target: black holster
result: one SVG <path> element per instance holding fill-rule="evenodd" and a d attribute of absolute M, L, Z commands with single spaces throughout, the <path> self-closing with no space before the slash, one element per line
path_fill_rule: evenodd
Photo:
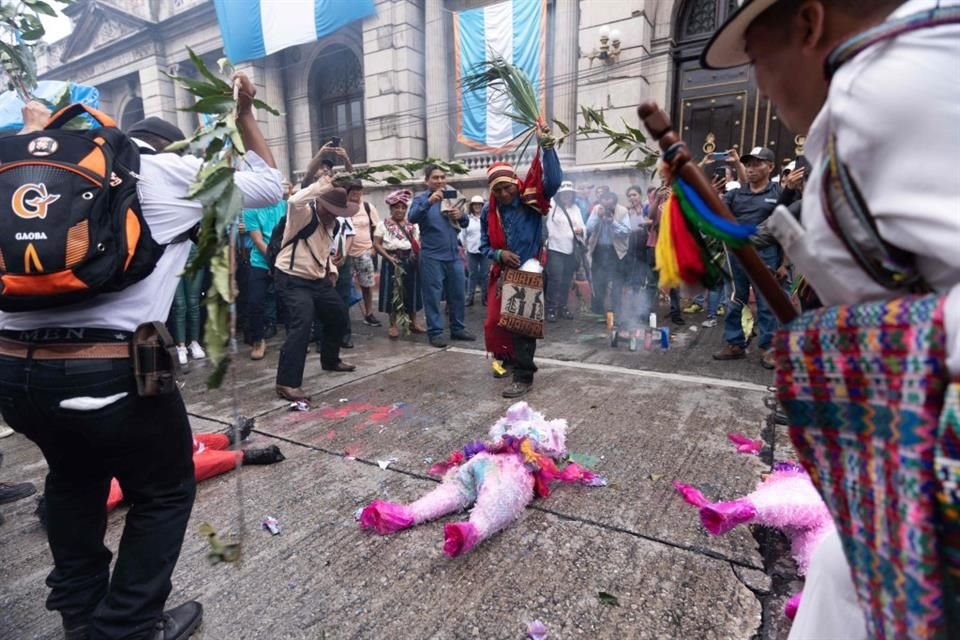
<path fill-rule="evenodd" d="M 163 322 L 155 321 L 139 325 L 133 334 L 131 352 L 139 397 L 159 396 L 174 393 L 177 389 L 177 381 L 180 371 L 179 362 L 176 352 L 176 344 Z"/>

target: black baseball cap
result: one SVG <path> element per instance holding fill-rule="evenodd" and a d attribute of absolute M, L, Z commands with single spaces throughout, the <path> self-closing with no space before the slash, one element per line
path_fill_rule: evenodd
<path fill-rule="evenodd" d="M 174 125 L 158 117 L 149 117 L 134 124 L 128 129 L 127 134 L 132 137 L 136 137 L 140 134 L 148 134 L 172 142 L 184 140 L 185 136 L 181 129 Z"/>
<path fill-rule="evenodd" d="M 770 162 L 775 162 L 775 155 L 770 149 L 761 147 L 755 147 L 749 152 L 741 157 L 741 161 L 745 163 L 752 159 L 755 159 Z"/>

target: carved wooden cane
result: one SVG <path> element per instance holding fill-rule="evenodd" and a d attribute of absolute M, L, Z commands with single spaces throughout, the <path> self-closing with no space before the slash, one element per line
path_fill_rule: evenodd
<path fill-rule="evenodd" d="M 730 221 L 736 223 L 736 219 L 717 194 L 701 170 L 691 162 L 692 158 L 686 145 L 674 130 L 668 115 L 653 101 L 646 101 L 638 107 L 638 114 L 648 131 L 658 142 L 664 154 L 664 159 L 669 165 L 673 175 L 681 177 L 698 193 L 713 211 Z M 731 248 L 751 281 L 773 311 L 781 323 L 786 323 L 797 317 L 797 312 L 787 295 L 767 266 L 763 263 L 753 246 L 749 244 L 739 248 Z"/>

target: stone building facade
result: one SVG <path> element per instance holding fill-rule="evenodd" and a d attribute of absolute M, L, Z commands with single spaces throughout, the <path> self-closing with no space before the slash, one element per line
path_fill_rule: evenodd
<path fill-rule="evenodd" d="M 376 0 L 376 14 L 315 43 L 289 48 L 258 61 L 238 65 L 257 83 L 259 96 L 285 113 L 280 118 L 258 113 L 280 168 L 288 176 L 299 177 L 315 150 L 332 136 L 340 136 L 357 164 L 415 160 L 429 156 L 462 159 L 472 173 L 458 182 L 468 194 L 483 188 L 484 169 L 499 157 L 469 148 L 456 141 L 452 13 L 497 0 Z M 695 59 L 715 25 L 737 5 L 736 0 L 548 0 L 547 41 L 547 106 L 551 117 L 575 126 L 581 104 L 603 110 L 609 122 L 637 124 L 636 105 L 650 97 L 669 109 L 691 146 L 722 149 L 766 144 L 789 158 L 803 142 L 777 127 L 776 116 L 758 93 L 745 69 L 719 73 L 700 70 Z M 178 110 L 192 101 L 166 74 L 194 74 L 187 46 L 212 65 L 224 52 L 212 0 L 80 0 L 66 10 L 75 27 L 68 37 L 48 46 L 41 59 L 41 78 L 89 83 L 100 88 L 102 107 L 126 125 L 146 115 L 159 115 L 191 131 L 197 124 L 196 115 Z M 629 184 L 645 184 L 650 178 L 604 152 L 605 141 L 570 135 L 560 152 L 568 179 L 608 184 L 621 195 Z M 620 32 L 619 56 L 597 57 L 602 33 Z"/>

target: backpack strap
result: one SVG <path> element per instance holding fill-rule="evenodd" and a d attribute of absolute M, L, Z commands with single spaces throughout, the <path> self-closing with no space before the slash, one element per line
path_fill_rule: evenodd
<path fill-rule="evenodd" d="M 825 75 L 828 82 L 840 67 L 860 53 L 878 43 L 895 38 L 906 33 L 951 24 L 960 24 L 960 4 L 946 7 L 937 6 L 929 10 L 918 12 L 893 20 L 887 21 L 873 28 L 856 35 L 837 46 L 828 56 L 825 62 Z"/>

